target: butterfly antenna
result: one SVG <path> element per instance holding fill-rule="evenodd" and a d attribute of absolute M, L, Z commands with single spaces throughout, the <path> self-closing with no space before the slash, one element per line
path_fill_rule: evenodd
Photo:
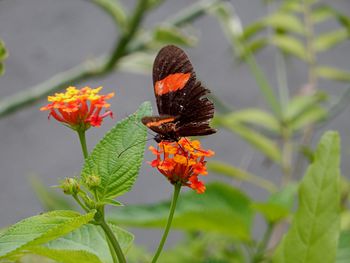
<path fill-rule="evenodd" d="M 138 142 L 133 145 L 132 145 L 129 147 L 128 147 L 119 153 L 117 157 L 118 158 L 124 153 L 131 148 L 136 146 L 140 144 L 148 141 L 153 139 L 155 138 L 148 138 L 148 139 L 141 141 Z"/>

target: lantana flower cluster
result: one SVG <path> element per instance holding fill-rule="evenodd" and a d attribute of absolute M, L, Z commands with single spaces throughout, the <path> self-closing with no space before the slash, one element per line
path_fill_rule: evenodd
<path fill-rule="evenodd" d="M 182 138 L 177 142 L 161 141 L 158 145 L 158 149 L 152 146 L 149 147 L 150 150 L 157 158 L 150 163 L 151 166 L 156 168 L 173 184 L 179 183 L 185 186 L 187 186 L 193 189 L 198 193 L 204 193 L 206 188 L 203 182 L 198 180 L 198 176 L 207 174 L 206 163 L 205 158 L 215 155 L 214 151 L 201 149 L 200 141 L 196 140 L 192 141 L 187 138 Z"/>
<path fill-rule="evenodd" d="M 50 110 L 49 119 L 51 116 L 58 121 L 63 123 L 75 130 L 86 130 L 92 126 L 99 127 L 106 116 L 113 116 L 112 111 L 108 110 L 101 114 L 102 109 L 108 109 L 111 105 L 105 101 L 115 96 L 113 92 L 105 95 L 98 94 L 103 87 L 100 87 L 93 89 L 89 87 L 85 87 L 81 89 L 77 89 L 76 87 L 71 86 L 67 88 L 65 93 L 57 93 L 53 96 L 48 96 L 48 101 L 51 103 L 41 108 L 40 111 Z"/>

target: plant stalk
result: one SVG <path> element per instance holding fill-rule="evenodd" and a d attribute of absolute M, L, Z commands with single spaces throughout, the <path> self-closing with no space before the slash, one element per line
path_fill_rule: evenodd
<path fill-rule="evenodd" d="M 81 145 L 82 150 L 84 158 L 85 160 L 88 156 L 88 152 L 87 148 L 85 132 L 87 131 L 83 130 L 78 130 L 77 132 L 79 136 L 79 138 Z"/>
<path fill-rule="evenodd" d="M 287 126 L 287 128 L 283 128 L 282 135 L 282 164 L 283 180 L 282 185 L 284 186 L 288 184 L 288 183 L 292 178 L 292 164 L 293 146 L 293 142 L 292 144 L 290 133 Z"/>
<path fill-rule="evenodd" d="M 174 185 L 174 191 L 171 203 L 171 205 L 168 220 L 162 238 L 160 242 L 157 250 L 152 260 L 152 263 L 155 263 L 159 257 L 162 251 L 169 232 L 172 222 L 176 206 L 177 201 L 181 188 L 182 184 L 178 183 Z"/>
<path fill-rule="evenodd" d="M 315 37 L 314 29 L 314 25 L 311 18 L 311 4 L 307 0 L 303 0 L 303 7 L 304 19 L 306 34 L 306 50 L 308 55 L 307 59 L 308 63 L 308 84 L 309 88 L 308 94 L 311 94 L 317 91 L 318 79 L 316 72 L 317 64 L 317 57 L 313 42 Z M 303 135 L 301 139 L 300 145 L 309 145 L 312 139 L 314 131 L 314 126 L 311 122 L 304 130 Z M 296 160 L 294 173 L 296 177 L 300 177 L 301 172 L 303 167 L 303 157 L 301 153 L 299 153 Z"/>
<path fill-rule="evenodd" d="M 307 0 L 303 0 L 303 7 L 304 19 L 306 34 L 306 50 L 308 55 L 307 59 L 308 63 L 308 84 L 312 86 L 311 87 L 312 91 L 315 91 L 317 88 L 317 76 L 316 72 L 317 60 L 316 54 L 313 43 L 314 37 L 314 27 L 313 23 L 311 19 L 310 9 L 310 5 Z"/>
<path fill-rule="evenodd" d="M 128 30 L 126 30 L 124 34 L 120 37 L 119 41 L 117 42 L 110 58 L 105 65 L 104 70 L 105 72 L 109 72 L 113 70 L 118 60 L 125 55 L 127 47 L 130 41 L 131 41 L 138 30 L 140 26 L 142 20 L 147 10 L 147 8 L 149 0 L 139 0 L 131 19 L 128 23 Z"/>
<path fill-rule="evenodd" d="M 77 195 L 75 195 L 77 194 L 73 195 L 73 197 L 76 201 L 81 207 L 85 212 L 89 213 L 90 211 L 81 201 Z"/>
<path fill-rule="evenodd" d="M 264 257 L 265 251 L 267 247 L 274 228 L 274 224 L 270 223 L 268 223 L 268 225 L 263 237 L 263 238 L 257 249 L 255 256 L 253 258 L 253 263 L 258 263 L 262 261 Z"/>
<path fill-rule="evenodd" d="M 113 247 L 113 246 L 110 240 L 107 238 L 107 241 L 112 258 L 113 262 L 114 263 L 118 263 L 118 259 Z"/>
<path fill-rule="evenodd" d="M 98 223 L 102 228 L 106 235 L 110 243 L 110 244 L 114 251 L 110 251 L 111 253 L 112 258 L 113 258 L 115 263 L 119 262 L 120 263 L 126 263 L 126 260 L 121 248 L 113 232 L 109 226 L 106 222 L 104 216 L 103 216 L 102 220 L 98 221 Z M 115 251 L 116 257 L 117 255 L 118 260 L 119 261 L 115 262 L 115 258 L 113 255 Z"/>

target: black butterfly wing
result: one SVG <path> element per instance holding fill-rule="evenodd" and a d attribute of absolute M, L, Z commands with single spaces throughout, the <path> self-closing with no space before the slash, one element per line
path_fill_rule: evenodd
<path fill-rule="evenodd" d="M 196 78 L 194 70 L 192 65 L 188 57 L 183 50 L 173 45 L 169 45 L 161 49 L 155 59 L 153 67 L 153 84 L 155 88 L 157 81 L 160 81 L 173 74 L 180 73 L 189 73 L 190 77 L 183 89 L 169 92 L 161 95 L 157 94 L 156 89 L 155 90 L 155 95 L 159 114 L 161 115 L 165 114 L 168 115 L 177 116 L 181 112 L 186 95 L 190 89 L 195 83 Z"/>
<path fill-rule="evenodd" d="M 189 136 L 194 136 L 209 135 L 217 132 L 216 130 L 210 127 L 209 124 L 214 115 L 214 105 L 206 96 L 210 91 L 204 87 L 202 85 L 198 80 L 192 88 L 191 86 L 191 91 L 184 102 L 183 106 L 183 110 L 177 120 L 177 132 L 178 136 L 182 137 Z"/>
<path fill-rule="evenodd" d="M 171 45 L 165 47 L 160 50 L 155 60 L 153 70 L 153 82 L 155 86 L 158 80 L 160 81 L 173 74 L 180 73 L 190 73 L 190 78 L 182 89 L 178 89 L 159 95 L 155 88 L 155 93 L 159 114 L 163 115 L 177 116 L 176 121 L 176 128 L 178 136 L 182 137 L 187 136 L 206 135 L 215 133 L 217 131 L 209 126 L 209 121 L 213 118 L 214 112 L 214 105 L 206 96 L 210 91 L 202 86 L 200 82 L 196 80 L 196 76 L 192 65 L 188 57 L 183 50 L 175 46 Z"/>
<path fill-rule="evenodd" d="M 163 116 L 146 116 L 141 119 L 142 123 L 150 129 L 155 132 L 164 136 L 168 135 L 169 133 L 173 133 L 175 130 L 175 126 L 174 121 L 176 117 L 165 115 L 161 115 Z"/>

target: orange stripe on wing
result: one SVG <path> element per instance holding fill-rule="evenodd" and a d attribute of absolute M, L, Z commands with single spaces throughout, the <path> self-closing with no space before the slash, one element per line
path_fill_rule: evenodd
<path fill-rule="evenodd" d="M 155 83 L 155 91 L 156 95 L 161 95 L 178 90 L 180 90 L 184 88 L 189 79 L 191 75 L 191 73 L 174 73 L 176 74 L 171 74 L 164 78 L 165 79 L 160 80 Z"/>
<path fill-rule="evenodd" d="M 164 119 L 157 121 L 147 123 L 146 126 L 149 127 L 155 126 L 156 127 L 162 125 L 164 123 L 166 123 L 174 121 L 176 119 L 173 117 L 165 119 Z"/>

